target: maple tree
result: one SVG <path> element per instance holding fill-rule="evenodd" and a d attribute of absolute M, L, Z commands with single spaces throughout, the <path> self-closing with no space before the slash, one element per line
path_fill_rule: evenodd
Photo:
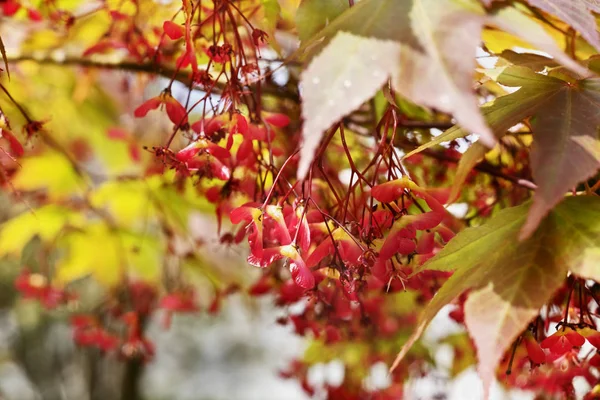
<path fill-rule="evenodd" d="M 68 311 L 76 344 L 142 367 L 157 351 L 145 330 L 149 317 L 162 311 L 166 330 L 177 313 L 217 313 L 228 294 L 271 295 L 282 310 L 300 302 L 303 310 L 277 320 L 311 341 L 305 354 L 280 374 L 298 380 L 309 395 L 315 392 L 307 377 L 312 364 L 342 359 L 346 369 L 342 385 L 322 388 L 330 399 L 399 399 L 406 393 L 406 383 L 436 366 L 420 336 L 444 307 L 466 333 L 445 340 L 455 350 L 453 375 L 476 363 L 486 399 L 494 379 L 510 388 L 523 388 L 548 398 L 574 398 L 576 377 L 587 382 L 586 399 L 600 398 L 600 337 L 598 317 L 600 278 L 600 65 L 599 2 L 589 0 L 215 0 L 89 2 L 0 0 L 0 53 L 4 62 L 0 77 L 0 182 L 7 209 L 0 226 L 0 257 L 20 263 L 13 285 L 23 299 L 37 301 L 47 312 Z M 248 255 L 244 274 L 231 271 L 210 257 L 212 246 L 240 246 Z M 382 389 L 366 386 L 371 367 L 380 361 L 390 366 L 391 383 Z M 87 302 L 82 287 L 93 282 L 102 289 L 102 301 Z M 192 222 L 200 213 L 208 221 L 200 228 Z"/>

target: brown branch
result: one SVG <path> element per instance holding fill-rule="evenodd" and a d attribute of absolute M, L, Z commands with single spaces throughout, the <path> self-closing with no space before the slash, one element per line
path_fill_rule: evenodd
<path fill-rule="evenodd" d="M 161 75 L 170 79 L 176 71 L 151 62 L 140 63 L 125 61 L 116 63 L 112 62 L 108 62 L 96 61 L 89 59 L 73 57 L 68 57 L 63 59 L 48 57 L 37 57 L 30 55 L 23 55 L 14 57 L 8 56 L 8 63 L 17 63 L 25 61 L 32 61 L 40 64 L 53 65 L 78 66 L 88 68 L 115 70 L 121 70 L 135 72 L 155 74 Z M 179 72 L 179 79 L 189 83 L 189 74 L 183 72 Z"/>
<path fill-rule="evenodd" d="M 117 70 L 130 72 L 152 74 L 161 76 L 170 79 L 174 78 L 175 80 L 187 85 L 192 84 L 191 80 L 190 73 L 185 71 L 177 70 L 152 62 L 143 62 L 141 63 L 128 61 L 112 62 L 97 61 L 90 59 L 74 57 L 68 57 L 63 59 L 55 58 L 48 56 L 40 57 L 36 57 L 32 55 L 23 55 L 14 57 L 8 56 L 7 61 L 11 64 L 15 64 L 20 62 L 29 61 L 44 65 L 67 66 L 73 66 L 85 68 L 109 70 Z M 222 90 L 225 85 L 222 83 L 216 83 L 216 88 Z"/>
<path fill-rule="evenodd" d="M 534 190 L 538 187 L 534 183 L 526 179 L 510 175 L 504 173 L 494 166 L 486 161 L 482 161 L 474 167 L 475 170 L 509 181 L 515 184 L 526 188 L 530 190 Z M 454 163 L 458 163 L 460 159 L 429 149 L 424 149 L 421 153 L 429 157 L 435 158 L 438 160 Z"/>
<path fill-rule="evenodd" d="M 143 62 L 141 63 L 128 61 L 114 62 L 95 61 L 90 59 L 74 57 L 67 57 L 63 59 L 54 58 L 49 56 L 39 57 L 35 57 L 31 55 L 21 55 L 19 56 L 8 56 L 7 61 L 11 64 L 27 61 L 31 61 L 42 65 L 73 66 L 85 68 L 111 70 L 119 70 L 129 72 L 141 73 L 158 75 L 169 79 L 173 79 L 188 86 L 192 84 L 191 75 L 190 71 L 185 71 L 179 70 L 152 62 Z M 263 91 L 267 94 L 279 96 L 286 98 L 298 98 L 297 90 L 292 91 L 290 87 L 282 87 L 274 85 L 263 86 Z M 226 84 L 222 82 L 216 82 L 211 92 L 220 93 L 225 89 Z"/>

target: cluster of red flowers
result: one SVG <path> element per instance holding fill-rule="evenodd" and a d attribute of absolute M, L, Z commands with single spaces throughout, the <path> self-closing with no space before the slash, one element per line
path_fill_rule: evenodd
<path fill-rule="evenodd" d="M 259 48 L 268 40 L 268 33 L 251 25 L 245 17 L 238 21 L 231 16 L 243 12 L 228 1 L 222 1 L 217 9 L 184 1 L 179 22 L 167 21 L 153 33 L 158 37 L 158 46 L 141 35 L 131 18 L 117 10 L 109 11 L 113 21 L 101 40 L 84 51 L 84 57 L 118 51 L 129 54 L 134 61 L 171 66 L 174 76 L 189 78 L 189 88 L 206 91 L 205 107 L 178 101 L 171 91 L 171 83 L 162 93 L 141 103 L 132 114 L 140 118 L 161 109 L 175 126 L 166 145 L 154 148 L 155 160 L 146 168 L 146 175 L 175 170 L 176 184 L 193 179 L 197 192 L 215 205 L 223 243 L 240 243 L 247 238 L 250 264 L 262 269 L 263 275 L 248 291 L 252 296 L 272 295 L 281 308 L 301 302 L 304 309 L 277 321 L 318 342 L 341 349 L 354 348 L 356 340 L 373 345 L 349 357 L 361 374 L 347 376 L 342 387 L 327 387 L 330 398 L 365 398 L 363 382 L 366 367 L 391 358 L 400 338 L 407 334 L 416 323 L 416 307 L 400 308 L 397 300 L 406 291 L 417 295 L 402 300 L 414 305 L 425 304 L 449 275 L 441 271 L 409 277 L 414 268 L 433 256 L 455 233 L 454 221 L 444 207 L 448 192 L 419 187 L 394 155 L 394 149 L 387 137 L 396 115 L 387 111 L 375 133 L 381 142 L 364 150 L 363 160 L 354 160 L 340 124 L 341 142 L 331 135 L 326 142 L 337 160 L 329 160 L 325 153 L 318 154 L 313 174 L 303 183 L 295 179 L 298 124 L 292 123 L 289 114 L 296 120 L 294 107 L 268 105 L 247 91 L 249 76 L 261 76 Z M 173 313 L 198 311 L 193 291 L 184 287 L 160 297 L 159 289 L 149 284 L 125 281 L 112 293 L 106 305 L 92 313 L 81 313 L 71 319 L 75 343 L 120 355 L 126 359 L 150 360 L 155 350 L 144 331 L 149 316 L 161 308 L 168 327 Z M 50 285 L 36 283 L 37 274 L 21 277 L 17 284 L 26 297 L 37 298 L 51 309 L 65 303 L 68 296 Z M 409 374 L 407 367 L 394 370 L 395 383 L 389 388 L 368 394 L 375 399 L 397 398 L 402 391 L 401 383 Z M 143 160 L 132 136 L 116 127 L 108 131 L 109 138 L 127 143 L 132 160 L 140 164 Z M 287 374 L 298 378 L 307 392 L 314 392 L 306 377 L 311 363 L 296 361 Z M 17 157 L 24 151 L 8 129 L 3 137 Z M 221 298 L 232 290 L 219 291 L 207 312 L 217 312 Z M 33 121 L 25 129 L 28 138 L 41 130 L 43 124 Z M 343 181 L 338 172 L 345 166 L 353 172 L 349 183 Z M 217 86 L 220 106 L 206 107 Z M 214 24 L 212 43 L 206 40 L 205 23 Z M 172 148 L 177 134 L 188 142 L 181 148 Z M 203 70 L 197 65 L 203 58 L 209 60 Z"/>
<path fill-rule="evenodd" d="M 416 312 L 399 311 L 382 293 L 395 294 L 407 290 L 415 291 L 418 304 L 426 303 L 449 275 L 445 272 L 431 272 L 408 278 L 413 269 L 434 255 L 454 234 L 454 220 L 444 207 L 449 191 L 420 188 L 393 160 L 387 168 L 381 167 L 382 155 L 392 148 L 384 141 L 376 150 L 368 172 L 355 172 L 361 182 L 350 187 L 346 199 L 336 193 L 344 188 L 334 165 L 323 171 L 324 176 L 301 183 L 291 179 L 299 159 L 281 133 L 293 131 L 289 117 L 283 113 L 256 112 L 242 113 L 234 106 L 242 99 L 243 89 L 234 79 L 222 90 L 228 105 L 221 114 L 203 118 L 193 123 L 188 122 L 188 111 L 167 91 L 136 108 L 135 115 L 139 117 L 163 106 L 169 118 L 189 141 L 189 145 L 176 152 L 165 146 L 153 150 L 165 167 L 176 169 L 179 179 L 198 178 L 198 191 L 215 205 L 220 230 L 226 216 L 237 227 L 221 236 L 224 243 L 240 243 L 246 236 L 249 247 L 248 264 L 264 269 L 264 274 L 248 291 L 252 295 L 274 294 L 278 305 L 287 306 L 308 298 L 302 313 L 278 320 L 282 324 L 291 324 L 299 335 L 309 335 L 328 344 L 347 345 L 355 338 L 382 343 L 380 350 L 363 354 L 367 363 L 389 359 L 393 353 L 384 351 L 385 343 L 396 343 L 396 338 L 416 323 Z M 162 28 L 171 40 L 185 40 L 185 50 L 176 63 L 179 68 L 192 67 L 192 78 L 200 73 L 195 66 L 196 55 L 191 27 L 167 21 Z M 243 73 L 253 64 L 238 46 L 214 43 L 205 50 L 213 65 L 227 64 Z M 251 42 L 256 46 L 268 38 L 264 31 L 252 29 Z M 305 379 L 307 368 L 296 368 L 293 374 L 303 382 L 307 392 L 313 390 Z M 349 392 L 360 396 L 364 389 L 349 380 Z M 401 368 L 394 372 L 400 382 L 409 371 Z M 388 113 L 383 131 L 392 121 L 393 115 Z M 340 150 L 348 155 L 348 148 L 343 144 Z M 388 391 L 396 393 L 399 388 L 394 386 Z M 204 185 L 204 178 L 213 183 Z M 240 199 L 250 200 L 240 205 Z M 281 160 L 281 167 L 274 166 Z"/>
<path fill-rule="evenodd" d="M 165 328 L 169 326 L 173 313 L 192 313 L 200 310 L 196 303 L 193 289 L 188 289 L 170 293 L 165 295 L 159 300 L 157 290 L 153 285 L 139 281 L 135 281 L 115 289 L 112 299 L 105 308 L 93 314 L 75 314 L 71 319 L 71 324 L 73 328 L 73 338 L 76 344 L 83 347 L 93 347 L 105 352 L 117 351 L 120 356 L 127 359 L 138 358 L 146 361 L 151 359 L 155 352 L 153 343 L 144 335 L 144 326 L 149 316 L 159 308 L 165 312 Z M 38 300 L 46 309 L 53 309 L 76 301 L 76 296 L 64 290 L 49 284 L 47 278 L 40 274 L 28 272 L 25 268 L 15 280 L 15 286 L 24 298 Z M 124 308 L 122 297 L 126 297 L 128 306 Z"/>
<path fill-rule="evenodd" d="M 15 280 L 15 287 L 25 299 L 33 299 L 37 300 L 47 309 L 53 309 L 61 305 L 64 305 L 72 301 L 76 300 L 76 296 L 62 288 L 51 285 L 47 277 L 38 273 L 31 273 L 28 269 L 24 268 Z"/>

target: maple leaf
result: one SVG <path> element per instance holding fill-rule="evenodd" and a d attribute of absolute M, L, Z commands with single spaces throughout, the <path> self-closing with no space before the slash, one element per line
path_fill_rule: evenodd
<path fill-rule="evenodd" d="M 349 8 L 348 0 L 303 0 L 298 7 L 295 18 L 299 39 L 303 41 L 310 39 L 313 35 L 326 26 L 342 13 Z"/>
<path fill-rule="evenodd" d="M 402 48 L 400 71 L 395 77 L 394 86 L 399 93 L 417 103 L 426 105 L 454 115 L 460 124 L 471 131 L 481 135 L 481 140 L 488 146 L 494 145 L 496 140 L 479 112 L 475 94 L 472 89 L 476 50 L 480 42 L 485 15 L 483 9 L 475 3 L 461 3 L 451 0 L 414 0 L 410 14 L 412 30 L 418 39 L 423 51 L 406 46 Z"/>
<path fill-rule="evenodd" d="M 599 11 L 600 7 L 595 1 L 587 0 L 526 0 L 532 5 L 542 10 L 558 17 L 570 25 L 577 31 L 593 46 L 600 51 L 600 37 L 597 30 L 597 26 L 595 18 L 590 12 L 590 10 Z"/>
<path fill-rule="evenodd" d="M 600 253 L 596 250 L 600 244 L 600 226 L 596 223 L 600 215 L 600 198 L 589 196 L 570 197 L 552 210 L 532 236 L 525 241 L 517 241 L 521 226 L 527 217 L 529 204 L 503 210 L 482 226 L 467 229 L 460 233 L 433 258 L 417 270 L 415 274 L 425 270 L 450 271 L 459 266 L 451 277 L 441 288 L 423 312 L 417 329 L 403 347 L 391 369 L 395 368 L 440 309 L 466 291 L 471 290 L 464 306 L 466 327 L 477 348 L 479 373 L 484 383 L 486 397 L 497 366 L 506 350 L 561 285 L 569 270 L 585 278 L 600 275 L 597 266 L 600 261 Z"/>
<path fill-rule="evenodd" d="M 426 57 L 408 47 L 403 47 L 400 72 L 394 86 L 397 91 L 413 101 L 453 114 L 463 128 L 479 134 L 481 143 L 489 147 L 495 143 L 493 134 L 476 108 L 476 99 L 472 89 L 472 71 L 475 66 L 475 53 L 480 41 L 481 31 L 484 24 L 495 25 L 526 40 L 553 55 L 563 64 L 574 71 L 584 75 L 587 71 L 564 54 L 556 45 L 551 37 L 545 33 L 541 27 L 514 8 L 504 8 L 489 16 L 484 14 L 482 9 L 470 2 L 462 2 L 447 0 L 445 7 L 438 7 L 439 3 L 428 0 L 415 0 L 410 16 L 414 31 L 426 50 Z M 472 57 L 464 57 L 465 53 L 472 54 Z"/>
<path fill-rule="evenodd" d="M 533 178 L 538 186 L 531 211 L 522 232 L 522 238 L 530 235 L 548 210 L 561 200 L 566 192 L 582 181 L 592 176 L 600 167 L 600 143 L 597 139 L 597 130 L 600 123 L 600 116 L 597 112 L 597 107 L 600 100 L 600 79 L 595 78 L 578 81 L 574 85 L 563 83 L 550 101 L 544 103 L 544 112 L 536 113 L 532 125 L 534 140 L 530 157 Z"/>
<path fill-rule="evenodd" d="M 416 48 L 422 48 L 411 28 L 409 14 L 414 0 L 362 0 L 342 13 L 329 24 L 304 43 L 299 50 L 306 58 L 310 58 L 319 50 L 323 48 L 340 31 L 347 32 L 360 36 L 377 38 L 383 40 L 395 40 Z M 309 48 L 313 50 L 307 52 Z"/>
<path fill-rule="evenodd" d="M 358 107 L 373 96 L 396 69 L 400 46 L 395 42 L 357 36 L 340 31 L 323 52 L 317 56 L 303 73 L 301 79 L 303 104 L 302 113 L 304 119 L 303 134 L 304 139 L 300 155 L 300 161 L 298 169 L 298 178 L 303 179 L 308 172 L 324 131 L 337 121 Z"/>
<path fill-rule="evenodd" d="M 559 48 L 552 36 L 547 33 L 543 27 L 534 20 L 517 8 L 511 7 L 503 7 L 489 15 L 487 22 L 491 25 L 498 27 L 504 31 L 522 39 L 536 48 L 547 53 L 556 59 L 556 61 L 573 71 L 577 72 L 581 75 L 585 75 L 589 73 L 587 70 L 572 59 Z"/>
<path fill-rule="evenodd" d="M 503 97 L 505 102 L 514 101 L 519 110 L 533 116 L 532 127 L 534 141 L 530 157 L 533 178 L 538 187 L 536 191 L 530 213 L 521 233 L 521 239 L 531 235 L 545 214 L 564 197 L 564 194 L 578 183 L 592 176 L 600 167 L 600 145 L 597 134 L 600 118 L 595 111 L 600 97 L 600 78 L 591 78 L 568 82 L 549 76 L 534 74 L 521 67 L 512 67 L 501 74 L 497 81 L 505 86 L 522 87 L 512 95 Z M 504 115 L 508 124 L 514 124 L 514 117 L 519 117 L 518 113 Z M 525 75 L 530 78 L 524 80 Z"/>
<path fill-rule="evenodd" d="M 526 118 L 543 105 L 549 92 L 554 88 L 555 81 L 546 79 L 524 67 L 511 66 L 506 68 L 502 68 L 501 81 L 508 85 L 521 86 L 520 90 L 508 95 L 499 97 L 492 101 L 483 105 L 481 111 L 495 134 L 501 136 L 509 129 Z M 454 179 L 450 196 L 450 202 L 458 197 L 460 188 L 467 178 L 469 173 L 484 156 L 488 149 L 476 142 L 462 156 L 457 167 L 457 171 Z M 465 136 L 468 132 L 459 127 L 453 127 L 424 145 L 406 155 L 408 157 L 434 145 L 450 140 Z"/>
<path fill-rule="evenodd" d="M 559 80 L 549 79 L 524 67 L 509 66 L 498 69 L 496 78 L 499 83 L 514 87 L 522 87 L 517 91 L 508 95 L 499 97 L 494 100 L 483 105 L 481 111 L 493 131 L 497 135 L 501 136 L 510 128 L 520 122 L 527 117 L 542 104 L 550 90 L 556 86 L 552 84 Z M 405 155 L 404 159 L 431 147 L 466 136 L 469 132 L 459 126 L 454 126 L 432 140 Z"/>
<path fill-rule="evenodd" d="M 497 79 L 498 83 L 511 87 L 520 87 L 519 90 L 509 95 L 500 97 L 482 108 L 483 113 L 495 133 L 502 136 L 510 127 L 533 115 L 532 128 L 534 139 L 531 154 L 532 175 L 537 186 L 529 216 L 522 230 L 521 238 L 526 238 L 533 232 L 545 214 L 563 198 L 565 193 L 577 184 L 593 175 L 600 167 L 600 143 L 597 139 L 597 129 L 600 124 L 600 116 L 595 112 L 597 104 L 600 100 L 600 79 L 592 78 L 569 82 L 554 77 L 537 74 L 528 68 L 512 66 L 501 69 Z M 483 155 L 484 151 L 477 146 L 460 164 L 455 185 L 463 183 L 467 173 Z M 468 132 L 458 127 L 453 127 L 438 137 L 405 156 L 408 157 L 433 145 L 465 136 Z M 455 186 L 453 194 L 457 194 Z"/>
<path fill-rule="evenodd" d="M 510 65 L 514 65 L 528 68 L 533 70 L 537 72 L 541 72 L 546 68 L 553 68 L 559 66 L 556 62 L 550 58 L 541 55 L 530 53 L 520 53 L 510 50 L 505 50 L 499 55 L 501 59 L 508 61 Z"/>
<path fill-rule="evenodd" d="M 481 32 L 484 24 L 493 24 L 528 40 L 556 57 L 558 61 L 581 74 L 588 72 L 562 52 L 540 26 L 521 13 L 511 8 L 489 15 L 476 1 L 440 0 L 365 0 L 347 10 L 305 44 L 301 50 L 311 49 L 308 55 L 326 45 L 325 49 L 312 61 L 302 76 L 303 116 L 305 120 L 298 178 L 305 178 L 324 130 L 372 96 L 391 74 L 395 90 L 411 101 L 453 114 L 461 126 L 480 135 L 482 143 L 489 147 L 495 144 L 496 139 L 478 109 L 477 99 L 472 89 L 476 50 L 481 40 Z M 352 97 L 346 98 L 346 90 L 352 88 Z M 354 74 L 354 79 L 350 79 L 348 72 Z M 375 39 L 394 40 L 383 42 Z M 371 42 L 370 53 L 366 50 Z"/>

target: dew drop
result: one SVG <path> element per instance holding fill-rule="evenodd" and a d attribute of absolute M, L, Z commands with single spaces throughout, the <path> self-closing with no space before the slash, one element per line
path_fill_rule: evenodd
<path fill-rule="evenodd" d="M 312 80 L 312 83 L 316 85 L 320 83 L 320 79 L 318 77 L 314 77 Z"/>
<path fill-rule="evenodd" d="M 352 82 L 349 80 L 345 80 L 343 84 L 345 86 L 343 87 L 350 88 L 352 86 Z"/>

